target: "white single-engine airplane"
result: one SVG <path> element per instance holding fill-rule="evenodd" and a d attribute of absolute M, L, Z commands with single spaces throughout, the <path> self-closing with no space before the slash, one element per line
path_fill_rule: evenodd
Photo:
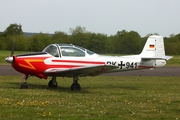
<path fill-rule="evenodd" d="M 144 47 L 142 51 L 139 55 L 118 56 L 105 56 L 99 55 L 85 48 L 70 44 L 52 44 L 47 46 L 42 52 L 25 54 L 17 55 L 12 55 L 9 57 L 5 58 L 6 61 L 12 64 L 12 67 L 19 72 L 25 74 L 24 81 L 20 88 L 28 88 L 27 81 L 28 76 L 38 76 L 36 77 L 47 79 L 48 75 L 52 77 L 48 84 L 48 86 L 53 88 L 57 87 L 56 77 L 60 76 L 63 77 L 73 77 L 73 82 L 71 86 L 71 90 L 79 90 L 82 88 L 78 82 L 78 77 L 83 76 L 94 76 L 106 73 L 124 71 L 130 70 L 145 69 L 160 67 L 164 66 L 166 64 L 166 60 L 168 60 L 173 57 L 165 55 L 163 36 L 159 36 L 153 35 L 148 38 Z"/>

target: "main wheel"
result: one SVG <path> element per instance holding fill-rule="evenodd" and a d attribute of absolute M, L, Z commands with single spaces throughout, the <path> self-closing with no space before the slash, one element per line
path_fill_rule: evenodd
<path fill-rule="evenodd" d="M 57 85 L 57 81 L 54 85 L 51 79 L 48 84 L 48 87 L 51 88 L 57 88 L 58 84 Z"/>
<path fill-rule="evenodd" d="M 76 90 L 79 91 L 81 90 L 81 87 L 79 83 L 73 83 L 71 86 L 71 90 L 74 91 Z"/>

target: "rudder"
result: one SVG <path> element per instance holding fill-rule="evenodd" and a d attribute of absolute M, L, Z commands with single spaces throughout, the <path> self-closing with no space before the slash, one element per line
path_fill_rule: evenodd
<path fill-rule="evenodd" d="M 158 57 L 156 56 L 160 57 L 164 57 L 165 55 L 164 45 L 164 41 L 162 36 L 152 35 L 151 37 L 150 35 L 146 42 L 144 47 L 140 55 L 144 57 Z"/>

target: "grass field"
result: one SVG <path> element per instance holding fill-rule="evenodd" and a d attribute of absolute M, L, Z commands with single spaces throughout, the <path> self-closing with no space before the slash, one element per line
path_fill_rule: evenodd
<path fill-rule="evenodd" d="M 172 59 L 171 57 L 171 59 L 167 61 L 167 66 L 180 66 L 180 55 L 174 55 Z"/>
<path fill-rule="evenodd" d="M 121 119 L 125 120 L 128 119 L 133 120 L 131 119 L 137 120 L 142 119 L 146 120 L 153 119 L 159 119 L 176 120 L 180 119 L 180 82 L 180 77 L 146 77 L 138 76 L 140 77 L 108 76 L 86 77 L 81 77 L 79 81 L 83 90 L 79 91 L 70 91 L 70 86 L 72 82 L 72 78 L 58 78 L 58 82 L 59 86 L 57 89 L 49 89 L 47 86 L 48 80 L 41 80 L 35 77 L 31 77 L 28 79 L 29 89 L 19 89 L 20 87 L 19 82 L 22 76 L 0 76 L 0 116 L 1 120 L 11 120 L 24 119 L 28 120 L 49 119 L 64 120 L 68 119 L 71 120 L 78 119 L 76 120 L 85 119 L 101 119 L 105 120 L 114 119 Z"/>

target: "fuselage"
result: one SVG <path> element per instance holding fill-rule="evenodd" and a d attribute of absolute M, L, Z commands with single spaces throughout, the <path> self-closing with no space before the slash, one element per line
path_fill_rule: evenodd
<path fill-rule="evenodd" d="M 24 74 L 28 74 L 37 76 L 38 77 L 47 79 L 48 75 L 54 76 L 53 75 L 53 74 L 57 69 L 60 71 L 69 70 L 77 68 L 87 68 L 91 66 L 103 66 L 93 72 L 100 74 L 111 72 L 114 72 L 132 70 L 143 69 L 159 67 L 163 66 L 167 63 L 166 62 L 165 60 L 142 60 L 140 56 L 139 55 L 121 56 L 104 56 L 96 54 L 90 56 L 84 57 L 74 57 L 70 56 L 66 57 L 55 57 L 51 55 L 48 53 L 43 52 L 41 53 L 36 53 L 20 55 L 14 56 L 14 61 L 11 65 L 15 68 L 14 69 Z M 67 76 L 63 74 L 61 74 L 56 74 L 56 76 Z M 48 72 L 53 73 L 51 74 L 47 74 L 46 70 L 50 70 Z M 92 74 L 87 73 L 87 76 L 90 76 Z"/>
<path fill-rule="evenodd" d="M 48 46 L 41 52 L 17 55 L 15 55 L 11 57 L 7 57 L 5 60 L 10 63 L 11 63 L 15 70 L 27 75 L 34 75 L 41 78 L 45 78 L 45 79 L 49 76 L 60 76 L 64 77 L 69 76 L 73 76 L 75 73 L 79 76 L 93 76 L 105 73 L 131 70 L 144 69 L 150 68 L 161 67 L 165 65 L 166 61 L 163 59 L 158 59 L 150 58 L 145 56 L 145 58 L 142 58 L 142 54 L 137 55 L 115 56 L 107 56 L 99 55 L 85 48 L 70 44 L 52 44 Z M 150 49 L 150 50 L 151 51 L 156 49 Z"/>

